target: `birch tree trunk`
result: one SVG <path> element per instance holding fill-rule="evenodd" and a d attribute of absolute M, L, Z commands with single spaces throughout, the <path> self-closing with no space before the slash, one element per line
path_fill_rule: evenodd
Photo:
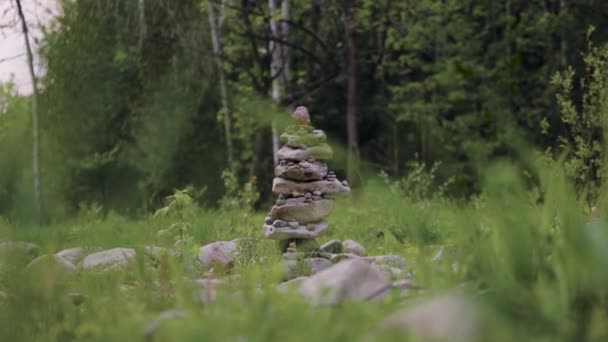
<path fill-rule="evenodd" d="M 270 26 L 272 39 L 269 42 L 269 51 L 271 55 L 270 69 L 270 73 L 272 80 L 272 86 L 271 93 L 273 101 L 278 105 L 282 104 L 285 97 L 285 90 L 288 82 L 289 74 L 289 52 L 286 46 L 280 42 L 287 41 L 288 36 L 289 0 L 282 0 L 281 6 L 280 17 L 278 10 L 276 0 L 269 0 L 270 22 Z M 277 152 L 279 147 L 278 134 L 275 121 L 273 119 L 272 124 L 272 135 L 273 157 L 274 167 L 278 164 Z"/>
<path fill-rule="evenodd" d="M 219 84 L 223 117 L 228 161 L 229 169 L 233 171 L 233 156 L 231 120 L 231 115 L 229 109 L 226 84 L 222 58 L 222 48 L 219 30 L 221 26 L 223 14 L 223 5 L 220 9 L 220 14 L 217 13 L 212 0 L 208 0 L 208 16 L 211 32 L 214 59 L 216 64 L 219 80 Z"/>
<path fill-rule="evenodd" d="M 16 0 L 19 18 L 22 24 L 22 30 L 25 42 L 26 48 L 29 71 L 33 89 L 31 97 L 32 123 L 32 139 L 33 137 L 32 158 L 33 187 L 35 211 L 36 210 L 36 218 L 40 221 L 42 208 L 41 202 L 40 177 L 39 148 L 38 112 L 38 96 L 37 81 L 34 70 L 33 61 L 33 55 L 29 40 L 28 27 L 22 10 L 21 0 Z"/>
<path fill-rule="evenodd" d="M 354 7 L 354 0 L 344 0 L 344 7 L 345 13 L 344 24 L 345 28 L 344 35 L 346 50 L 346 69 L 347 91 L 346 95 L 347 99 L 346 117 L 347 127 L 347 144 L 348 148 L 347 155 L 347 170 L 349 181 L 354 182 L 358 181 L 357 176 L 358 164 L 358 145 L 357 122 L 357 111 L 356 102 L 357 90 L 356 45 L 354 39 L 355 20 Z"/>

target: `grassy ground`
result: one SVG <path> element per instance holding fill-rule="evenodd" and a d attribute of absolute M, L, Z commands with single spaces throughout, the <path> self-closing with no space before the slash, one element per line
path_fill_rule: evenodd
<path fill-rule="evenodd" d="M 600 220 L 589 224 L 587 211 L 555 170 L 539 170 L 541 186 L 532 192 L 516 171 L 506 164 L 489 170 L 483 194 L 478 199 L 462 202 L 438 198 L 414 200 L 395 186 L 387 186 L 375 181 L 351 198 L 338 201 L 336 212 L 330 218 L 330 230 L 320 241 L 353 239 L 362 243 L 371 255 L 395 253 L 404 256 L 415 282 L 425 288 L 402 298 L 395 294 L 376 302 L 349 302 L 335 307 L 313 308 L 296 294 L 276 292 L 280 274 L 276 244 L 261 237 L 261 224 L 265 213 L 225 212 L 194 209 L 179 219 L 191 223 L 189 231 L 193 245 L 200 246 L 213 241 L 247 237 L 258 239 L 240 258 L 234 271 L 242 276 L 231 284 L 231 289 L 219 290 L 214 304 L 204 304 L 199 300 L 198 289 L 189 279 L 200 277 L 202 272 L 186 260 L 170 260 L 169 267 L 158 269 L 146 267 L 148 261 L 142 256 L 124 272 L 78 272 L 75 276 L 65 277 L 52 271 L 32 274 L 23 271 L 21 260 L 5 258 L 0 266 L 0 290 L 6 294 L 0 298 L 0 341 L 78 341 L 145 340 L 144 327 L 160 312 L 171 309 L 183 311 L 184 318 L 164 322 L 155 335 L 157 341 L 280 341 L 404 340 L 404 336 L 378 335 L 378 323 L 401 306 L 444 292 L 457 290 L 476 300 L 487 310 L 484 319 L 489 325 L 487 340 L 605 340 L 608 336 L 608 231 Z M 171 246 L 173 241 L 159 238 L 157 232 L 175 221 L 175 217 L 129 220 L 112 214 L 102 219 L 90 211 L 72 222 L 42 228 L 22 227 L 1 223 L 0 240 L 30 241 L 39 245 L 43 253 L 52 253 L 64 248 L 81 246 L 91 250 L 110 247 Z M 442 260 L 432 261 L 440 246 L 445 246 Z M 76 305 L 73 293 L 84 295 L 84 304 Z"/>

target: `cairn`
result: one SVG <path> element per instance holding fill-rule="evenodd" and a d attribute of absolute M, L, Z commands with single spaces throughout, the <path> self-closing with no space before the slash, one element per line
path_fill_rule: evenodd
<path fill-rule="evenodd" d="M 333 151 L 326 141 L 328 136 L 321 130 L 317 130 L 312 127 L 307 107 L 300 106 L 293 113 L 294 124 L 286 128 L 285 132 L 280 137 L 281 147 L 278 151 L 279 164 L 276 168 L 272 191 L 279 197 L 265 220 L 263 231 L 266 238 L 281 240 L 281 252 L 294 253 L 300 247 L 313 251 L 318 244 L 315 239 L 328 229 L 328 224 L 325 219 L 331 214 L 334 204 L 333 195 L 347 194 L 351 191 L 346 181 L 339 182 L 334 171 L 328 170 L 328 165 L 322 161 L 332 159 Z"/>

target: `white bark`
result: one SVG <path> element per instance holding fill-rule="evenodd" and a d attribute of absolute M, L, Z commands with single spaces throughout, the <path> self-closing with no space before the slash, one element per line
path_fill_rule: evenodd
<path fill-rule="evenodd" d="M 226 84 L 222 58 L 222 48 L 219 30 L 223 21 L 223 13 L 224 3 L 223 1 L 219 16 L 217 14 L 212 0 L 208 0 L 208 17 L 210 26 L 213 49 L 213 53 L 218 73 L 222 110 L 224 117 L 224 125 L 227 150 L 227 156 L 229 167 L 232 171 L 233 163 L 233 153 L 231 127 L 231 118 L 229 109 Z"/>
<path fill-rule="evenodd" d="M 29 72 L 31 77 L 33 90 L 31 95 L 32 125 L 33 137 L 32 158 L 33 186 L 34 202 L 37 219 L 40 219 L 41 210 L 40 170 L 39 159 L 39 141 L 38 118 L 38 111 L 37 107 L 38 103 L 38 96 L 37 81 L 34 70 L 33 61 L 33 55 L 29 40 L 28 27 L 23 12 L 21 4 L 21 0 L 16 0 L 18 14 L 22 24 L 22 30 L 25 42 L 26 48 Z"/>
<path fill-rule="evenodd" d="M 289 74 L 289 51 L 285 45 L 281 43 L 287 41 L 288 37 L 288 25 L 286 21 L 289 19 L 289 0 L 282 0 L 280 12 L 279 14 L 276 0 L 269 0 L 270 22 L 271 35 L 273 39 L 269 40 L 269 51 L 271 55 L 270 72 L 272 79 L 272 84 L 271 95 L 273 100 L 277 105 L 281 104 L 285 97 L 285 90 L 288 82 Z M 274 166 L 278 164 L 277 152 L 279 147 L 278 134 L 274 120 L 273 119 L 272 128 L 273 156 Z"/>

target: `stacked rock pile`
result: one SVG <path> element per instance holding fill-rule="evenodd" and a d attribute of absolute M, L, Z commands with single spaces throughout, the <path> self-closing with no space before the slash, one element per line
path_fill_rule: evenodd
<path fill-rule="evenodd" d="M 341 194 L 347 194 L 351 191 L 346 181 L 339 181 L 334 171 L 329 170 L 327 165 L 324 161 L 331 159 L 333 155 L 333 151 L 327 143 L 327 135 L 321 130 L 317 130 L 312 127 L 307 107 L 298 107 L 293 114 L 294 124 L 286 128 L 285 132 L 279 137 L 282 146 L 278 152 L 279 164 L 276 168 L 272 191 L 279 197 L 265 220 L 263 231 L 266 238 L 280 240 L 282 252 L 296 252 L 299 247 L 306 247 L 310 252 L 311 246 L 319 246 L 314 239 L 324 233 L 328 228 L 328 224 L 325 219 L 331 214 L 334 204 L 333 196 Z"/>

